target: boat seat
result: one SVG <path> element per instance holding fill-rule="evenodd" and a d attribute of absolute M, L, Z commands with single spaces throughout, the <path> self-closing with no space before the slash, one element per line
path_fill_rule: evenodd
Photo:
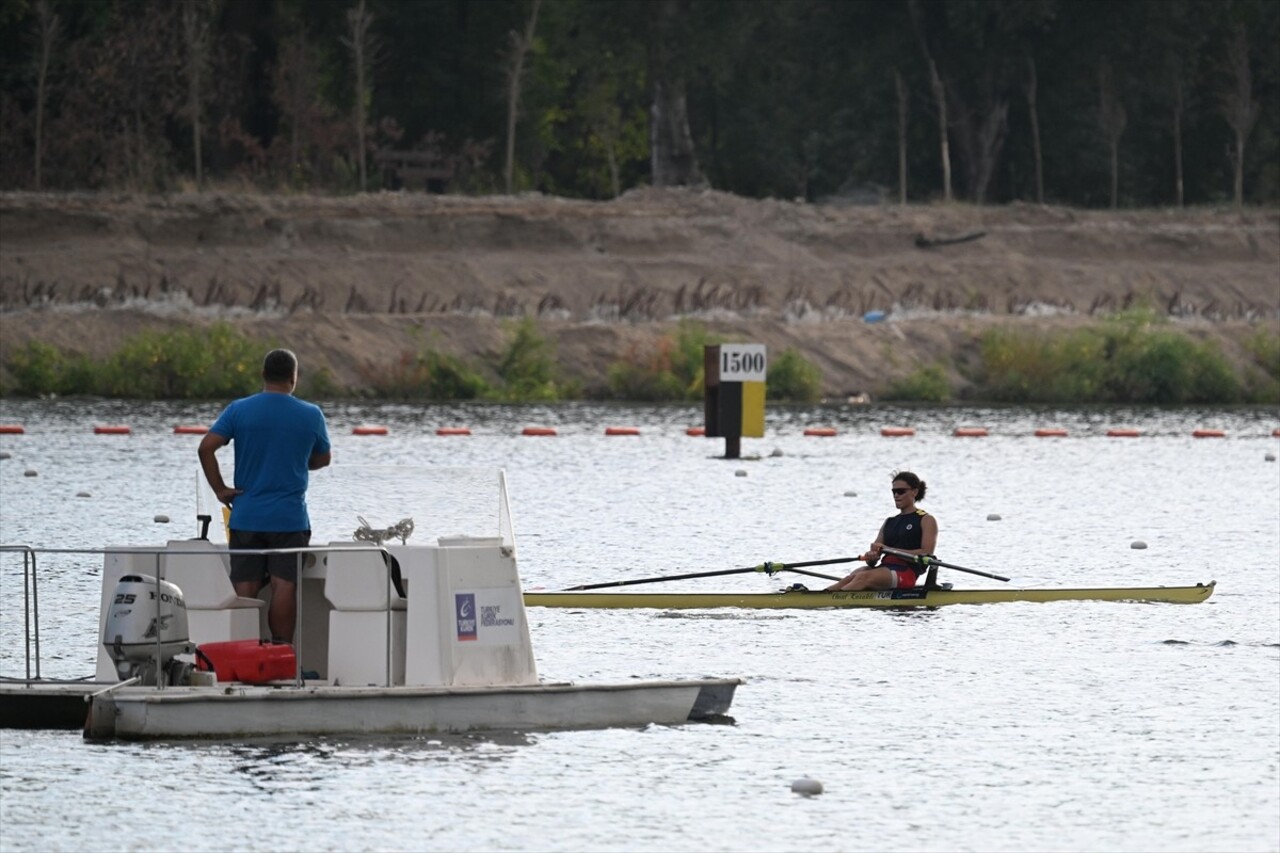
<path fill-rule="evenodd" d="M 230 579 L 228 555 L 217 550 L 211 541 L 199 540 L 172 540 L 167 543 L 163 567 L 165 579 L 177 585 L 182 591 L 187 610 L 190 639 L 195 644 L 259 638 L 260 612 L 266 604 L 260 599 L 237 596 Z"/>
<path fill-rule="evenodd" d="M 327 676 L 337 684 L 352 686 L 387 684 L 388 638 L 390 642 L 391 684 L 403 684 L 405 667 L 405 633 L 407 601 L 389 581 L 389 564 L 384 551 L 372 550 L 367 544 L 343 541 L 329 543 L 330 550 L 324 552 L 325 568 L 324 594 L 333 608 L 329 615 L 329 643 Z"/>

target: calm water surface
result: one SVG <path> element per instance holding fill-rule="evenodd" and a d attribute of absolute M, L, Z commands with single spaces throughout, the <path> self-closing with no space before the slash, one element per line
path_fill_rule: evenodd
<path fill-rule="evenodd" d="M 335 465 L 314 477 L 312 511 L 317 541 L 348 538 L 359 514 L 380 527 L 411 514 L 412 494 L 344 490 L 344 479 L 371 466 L 481 466 L 507 469 L 524 585 L 542 587 L 848 556 L 861 552 L 891 512 L 890 472 L 909 467 L 930 484 L 925 506 L 940 519 L 940 559 L 1013 577 L 1018 586 L 1220 583 L 1209 603 L 1191 606 L 1097 603 L 1011 604 L 911 613 L 836 611 L 529 611 L 540 675 L 549 680 L 743 676 L 729 724 L 576 732 L 293 742 L 89 745 L 72 732 L 0 732 L 0 850 L 973 850 L 1280 851 L 1280 468 L 1276 410 L 773 409 L 767 438 L 743 441 L 744 460 L 724 461 L 722 441 L 685 436 L 702 419 L 698 408 L 329 406 Z M 0 543 L 60 547 L 148 544 L 194 535 L 195 437 L 172 434 L 175 423 L 211 423 L 216 405 L 0 401 L 0 422 L 25 424 L 27 435 L 0 438 Z M 49 555 L 42 562 L 43 675 L 79 677 L 93 670 L 100 559 Z M 0 561 L 0 675 L 23 674 L 20 563 Z M 650 587 L 769 590 L 799 579 L 749 574 Z M 809 799 L 789 791 L 800 776 L 821 780 L 826 793 Z M 133 436 L 93 436 L 94 423 L 129 423 Z M 368 422 L 389 426 L 389 437 L 353 437 L 351 428 Z M 989 438 L 952 438 L 955 426 L 988 426 Z M 915 426 L 914 438 L 880 438 L 880 426 Z M 556 438 L 520 437 L 524 425 L 556 426 Z M 1141 439 L 1105 438 L 1110 426 L 1139 427 Z M 472 437 L 436 437 L 436 426 L 470 426 Z M 640 437 L 604 437 L 612 425 L 640 426 Z M 836 426 L 836 438 L 803 437 L 809 425 Z M 1033 438 L 1041 426 L 1066 427 L 1069 438 Z M 1197 427 L 1225 429 L 1226 439 L 1193 440 Z M 991 586 L 999 582 L 952 573 L 956 585 Z"/>

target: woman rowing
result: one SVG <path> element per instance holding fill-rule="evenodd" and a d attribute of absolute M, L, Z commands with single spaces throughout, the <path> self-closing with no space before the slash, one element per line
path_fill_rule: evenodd
<path fill-rule="evenodd" d="M 859 568 L 829 587 L 827 591 L 885 590 L 914 587 L 918 578 L 917 567 L 906 558 L 881 551 L 885 547 L 918 555 L 932 555 L 935 549 L 938 530 L 936 519 L 925 511 L 916 507 L 916 501 L 925 499 L 926 483 L 912 472 L 902 471 L 892 475 L 892 496 L 899 513 L 885 520 L 875 540 L 867 551 L 858 558 L 868 563 L 866 567 Z"/>

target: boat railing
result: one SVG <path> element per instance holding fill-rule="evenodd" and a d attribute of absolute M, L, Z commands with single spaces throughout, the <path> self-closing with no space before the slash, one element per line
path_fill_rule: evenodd
<path fill-rule="evenodd" d="M 345 553 L 367 551 L 381 553 L 385 569 L 387 612 L 391 611 L 396 592 L 392 570 L 393 561 L 386 548 L 380 545 L 353 542 L 349 544 L 272 549 L 234 549 L 221 545 L 197 548 L 150 546 L 95 548 L 61 548 L 0 544 L 0 554 L 21 554 L 23 562 L 24 662 L 26 681 L 42 680 L 39 611 L 38 555 L 64 554 L 105 556 L 109 554 L 151 555 L 155 558 L 154 577 L 159 581 L 165 580 L 164 557 L 179 555 L 258 555 L 295 554 L 298 581 L 295 585 L 295 643 L 301 640 L 303 628 L 303 572 L 313 564 L 307 562 L 308 554 L 317 559 L 326 554 L 340 550 Z M 392 619 L 386 619 L 384 658 L 385 662 L 384 686 L 391 686 L 393 677 L 393 640 Z M 304 685 L 302 655 L 297 655 L 295 663 L 295 686 Z M 156 631 L 155 671 L 161 671 L 162 636 Z M 159 624 L 161 601 L 158 595 L 155 600 L 157 624 Z"/>

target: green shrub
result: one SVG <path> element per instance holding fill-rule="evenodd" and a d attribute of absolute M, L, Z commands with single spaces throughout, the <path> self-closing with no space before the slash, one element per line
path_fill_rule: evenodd
<path fill-rule="evenodd" d="M 768 368 L 766 391 L 767 399 L 798 402 L 815 402 L 821 397 L 821 373 L 817 366 L 805 358 L 791 347 L 782 352 Z"/>
<path fill-rule="evenodd" d="M 502 400 L 519 402 L 538 401 L 554 401 L 576 393 L 576 385 L 559 379 L 554 346 L 540 334 L 534 319 L 527 317 L 507 327 L 508 340 L 495 368 L 504 385 L 496 392 Z"/>
<path fill-rule="evenodd" d="M 671 338 L 662 338 L 655 346 L 640 348 L 633 345 L 622 359 L 610 365 L 607 372 L 610 393 L 616 399 L 632 401 L 657 402 L 685 399 L 686 389 L 671 367 L 674 344 Z"/>
<path fill-rule="evenodd" d="M 183 329 L 170 332 L 144 332 L 129 339 L 117 352 L 100 362 L 35 341 L 11 355 L 5 365 L 16 381 L 15 393 L 34 396 L 39 394 L 90 395 L 143 399 L 209 399 L 242 396 L 255 390 L 260 383 L 261 346 L 241 336 L 228 325 L 221 322 L 206 329 Z"/>
<path fill-rule="evenodd" d="M 721 343 L 721 338 L 708 333 L 704 326 L 697 322 L 686 318 L 679 321 L 675 333 L 674 346 L 670 359 L 670 370 L 682 387 L 684 399 L 698 399 L 703 395 L 705 368 L 705 346 Z"/>
<path fill-rule="evenodd" d="M 378 398 L 445 400 L 470 400 L 489 394 L 492 390 L 482 376 L 461 359 L 425 346 L 417 352 L 404 351 L 394 363 L 360 370 L 367 395 Z"/>
<path fill-rule="evenodd" d="M 305 399 L 334 399 L 344 396 L 343 390 L 339 387 L 331 371 L 326 367 L 321 367 L 313 370 L 300 370 L 299 383 L 297 395 Z"/>
<path fill-rule="evenodd" d="M 982 362 L 976 396 L 1002 402 L 1080 402 L 1096 399 L 1100 391 L 1105 342 L 1095 331 L 1085 330 L 1046 336 L 1039 334 L 996 329 L 984 334 L 980 346 Z"/>
<path fill-rule="evenodd" d="M 640 401 L 668 401 L 698 399 L 703 395 L 705 346 L 720 342 L 695 321 L 681 320 L 673 334 L 665 336 L 652 345 L 632 345 L 621 359 L 610 365 L 607 372 L 610 394 L 616 399 Z"/>
<path fill-rule="evenodd" d="M 1110 359 L 1106 395 L 1111 402 L 1142 402 L 1164 404 L 1191 403 L 1236 403 L 1242 396 L 1241 384 L 1215 346 L 1200 343 L 1178 334 L 1166 331 L 1140 333 L 1118 341 Z"/>
<path fill-rule="evenodd" d="M 884 391 L 883 396 L 887 399 L 897 401 L 922 402 L 944 402 L 950 399 L 951 390 L 945 369 L 940 365 L 935 364 L 921 367 L 908 376 L 893 383 Z"/>
<path fill-rule="evenodd" d="M 211 399 L 243 396 L 254 392 L 261 384 L 262 345 L 249 340 L 223 322 L 204 329 L 182 329 L 169 332 L 145 332 L 131 338 L 102 365 L 97 375 L 98 388 L 94 392 L 104 396 L 146 399 Z"/>
<path fill-rule="evenodd" d="M 68 357 L 56 347 L 37 341 L 32 341 L 9 355 L 5 365 L 15 381 L 12 391 L 21 396 L 36 396 L 53 393 L 64 393 L 64 375 L 68 368 Z"/>
<path fill-rule="evenodd" d="M 1273 328 L 1263 328 L 1258 330 L 1243 341 L 1245 348 L 1254 359 L 1257 365 L 1273 380 L 1280 383 L 1280 332 Z"/>
<path fill-rule="evenodd" d="M 982 365 L 974 396 L 996 401 L 1069 403 L 1090 402 L 1179 404 L 1184 403 L 1228 403 L 1240 401 L 1244 394 L 1243 386 L 1216 346 L 1162 327 L 1153 329 L 1140 312 L 1130 312 L 1103 326 L 1047 335 L 1003 330 L 989 331 L 981 340 Z"/>

